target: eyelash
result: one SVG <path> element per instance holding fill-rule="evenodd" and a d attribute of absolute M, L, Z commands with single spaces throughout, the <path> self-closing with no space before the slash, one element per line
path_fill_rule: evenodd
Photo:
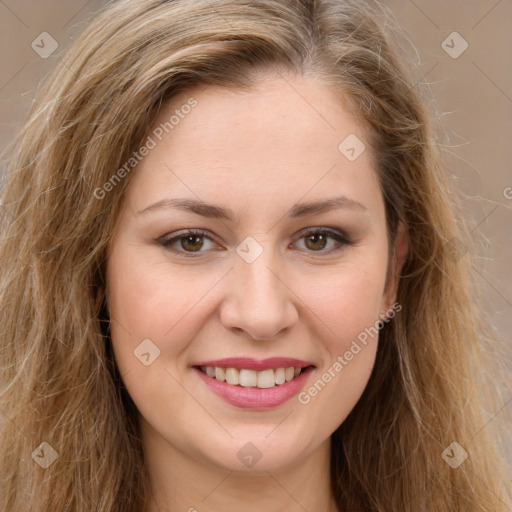
<path fill-rule="evenodd" d="M 317 234 L 326 235 L 340 244 L 342 246 L 328 250 L 308 251 L 306 252 L 325 254 L 329 255 L 335 252 L 342 250 L 347 246 L 353 245 L 353 243 L 348 236 L 342 233 L 323 228 L 307 228 L 302 234 L 302 235 L 298 240 Z M 191 258 L 199 257 L 201 253 L 206 251 L 190 252 L 176 249 L 171 247 L 172 244 L 188 236 L 202 236 L 213 242 L 215 241 L 204 231 L 192 229 L 189 229 L 171 238 L 166 238 L 162 237 L 157 242 L 164 247 L 172 251 Z"/>

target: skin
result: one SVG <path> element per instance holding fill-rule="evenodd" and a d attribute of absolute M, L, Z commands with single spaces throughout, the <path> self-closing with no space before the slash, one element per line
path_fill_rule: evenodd
<path fill-rule="evenodd" d="M 294 398 L 270 410 L 241 409 L 225 402 L 208 389 L 191 366 L 201 360 L 246 356 L 261 359 L 274 356 L 296 357 L 316 365 L 303 390 L 307 390 L 345 354 L 358 335 L 381 318 L 395 301 L 398 274 L 407 251 L 402 229 L 396 242 L 397 256 L 390 267 L 395 274 L 388 276 L 388 246 L 384 205 L 369 146 L 355 161 L 349 161 L 337 148 L 350 133 L 365 141 L 365 131 L 322 83 L 313 78 L 264 75 L 251 92 L 211 86 L 196 88 L 178 95 L 160 112 L 155 128 L 192 96 L 199 102 L 141 162 L 133 173 L 107 259 L 107 296 L 115 358 L 125 385 L 139 411 L 143 444 L 154 497 L 144 511 L 170 510 L 202 512 L 224 510 L 336 511 L 329 485 L 330 436 L 358 402 L 373 369 L 378 340 L 376 335 L 306 405 Z M 139 213 L 145 207 L 166 198 L 191 198 L 233 209 L 237 221 L 208 218 L 166 206 Z M 361 204 L 361 208 L 346 207 L 293 219 L 285 215 L 296 202 L 316 201 L 343 195 Z M 310 226 L 348 233 L 352 243 L 344 245 L 329 237 L 319 240 L 301 233 Z M 160 355 L 147 367 L 134 356 L 134 350 L 147 337 L 160 349 Z M 253 237 L 264 251 L 253 263 L 247 263 L 235 250 L 248 237 Z M 180 238 L 167 248 L 157 240 L 189 228 L 203 230 L 213 240 Z M 249 469 L 236 455 L 250 441 L 261 452 L 261 459 Z"/>

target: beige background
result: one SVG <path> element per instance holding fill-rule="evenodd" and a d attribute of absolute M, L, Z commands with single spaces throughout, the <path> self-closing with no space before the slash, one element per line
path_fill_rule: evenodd
<path fill-rule="evenodd" d="M 415 47 L 424 82 L 428 83 L 437 104 L 437 109 L 449 134 L 449 174 L 466 196 L 465 204 L 471 217 L 473 233 L 480 238 L 482 262 L 478 270 L 479 284 L 485 294 L 488 312 L 510 347 L 512 327 L 512 270 L 510 265 L 512 250 L 512 140 L 512 69 L 511 65 L 512 45 L 512 2 L 508 0 L 384 0 L 406 32 L 411 44 Z M 8 144 L 32 101 L 37 84 L 56 64 L 62 52 L 80 30 L 90 15 L 106 2 L 99 0 L 0 0 L 0 152 Z M 58 43 L 58 48 L 49 58 L 43 59 L 32 49 L 31 44 L 42 32 L 48 32 Z M 452 58 L 440 45 L 455 30 L 468 42 L 468 49 L 457 58 Z M 489 412 L 489 421 L 504 421 L 504 410 L 512 410 L 512 396 L 505 396 L 502 409 Z M 460 40 L 448 38 L 447 43 L 455 51 L 460 48 Z M 512 370 L 511 356 L 508 352 L 509 366 Z"/>

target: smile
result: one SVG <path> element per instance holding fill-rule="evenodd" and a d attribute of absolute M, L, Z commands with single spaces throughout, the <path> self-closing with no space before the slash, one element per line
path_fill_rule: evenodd
<path fill-rule="evenodd" d="M 207 376 L 234 386 L 249 387 L 256 387 L 262 389 L 270 388 L 281 385 L 292 380 L 300 374 L 305 368 L 291 366 L 286 368 L 282 367 L 274 369 L 268 369 L 261 371 L 243 368 L 227 368 L 207 366 L 201 366 L 200 368 Z"/>
<path fill-rule="evenodd" d="M 237 407 L 264 410 L 279 406 L 298 394 L 315 368 L 313 364 L 306 361 L 291 358 L 277 357 L 260 361 L 250 358 L 229 358 L 212 361 L 202 361 L 194 365 L 193 369 L 209 390 L 226 402 Z"/>

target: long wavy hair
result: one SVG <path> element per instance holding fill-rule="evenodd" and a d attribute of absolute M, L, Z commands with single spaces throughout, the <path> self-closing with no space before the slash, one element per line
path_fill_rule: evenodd
<path fill-rule="evenodd" d="M 494 512 L 506 510 L 508 469 L 500 454 L 500 436 L 484 407 L 496 412 L 503 404 L 496 383 L 499 368 L 489 356 L 486 341 L 495 339 L 475 303 L 470 254 L 458 249 L 471 246 L 458 203 L 443 165 L 440 123 L 429 104 L 429 91 L 417 82 L 417 69 L 401 46 L 405 40 L 391 14 L 379 4 L 354 0 L 126 0 L 112 2 L 95 16 L 48 76 L 12 148 L 1 197 L 0 284 L 0 510 L 8 512 L 98 511 L 105 512 L 142 511 L 150 492 L 134 405 L 124 387 L 113 358 L 104 290 L 105 258 L 130 173 L 100 199 L 97 192 L 142 144 L 163 103 L 185 89 L 202 84 L 249 90 L 262 73 L 288 71 L 315 78 L 328 85 L 366 128 L 384 198 L 390 249 L 401 220 L 407 228 L 410 250 L 400 278 L 397 299 L 403 310 L 381 330 L 375 368 L 360 401 L 332 436 L 331 482 L 339 509 L 354 512 Z M 455 441 L 470 455 L 458 468 L 452 468 L 441 453 L 452 444 L 447 456 L 453 458 Z M 52 464 L 45 468 L 36 463 L 39 457 Z"/>

